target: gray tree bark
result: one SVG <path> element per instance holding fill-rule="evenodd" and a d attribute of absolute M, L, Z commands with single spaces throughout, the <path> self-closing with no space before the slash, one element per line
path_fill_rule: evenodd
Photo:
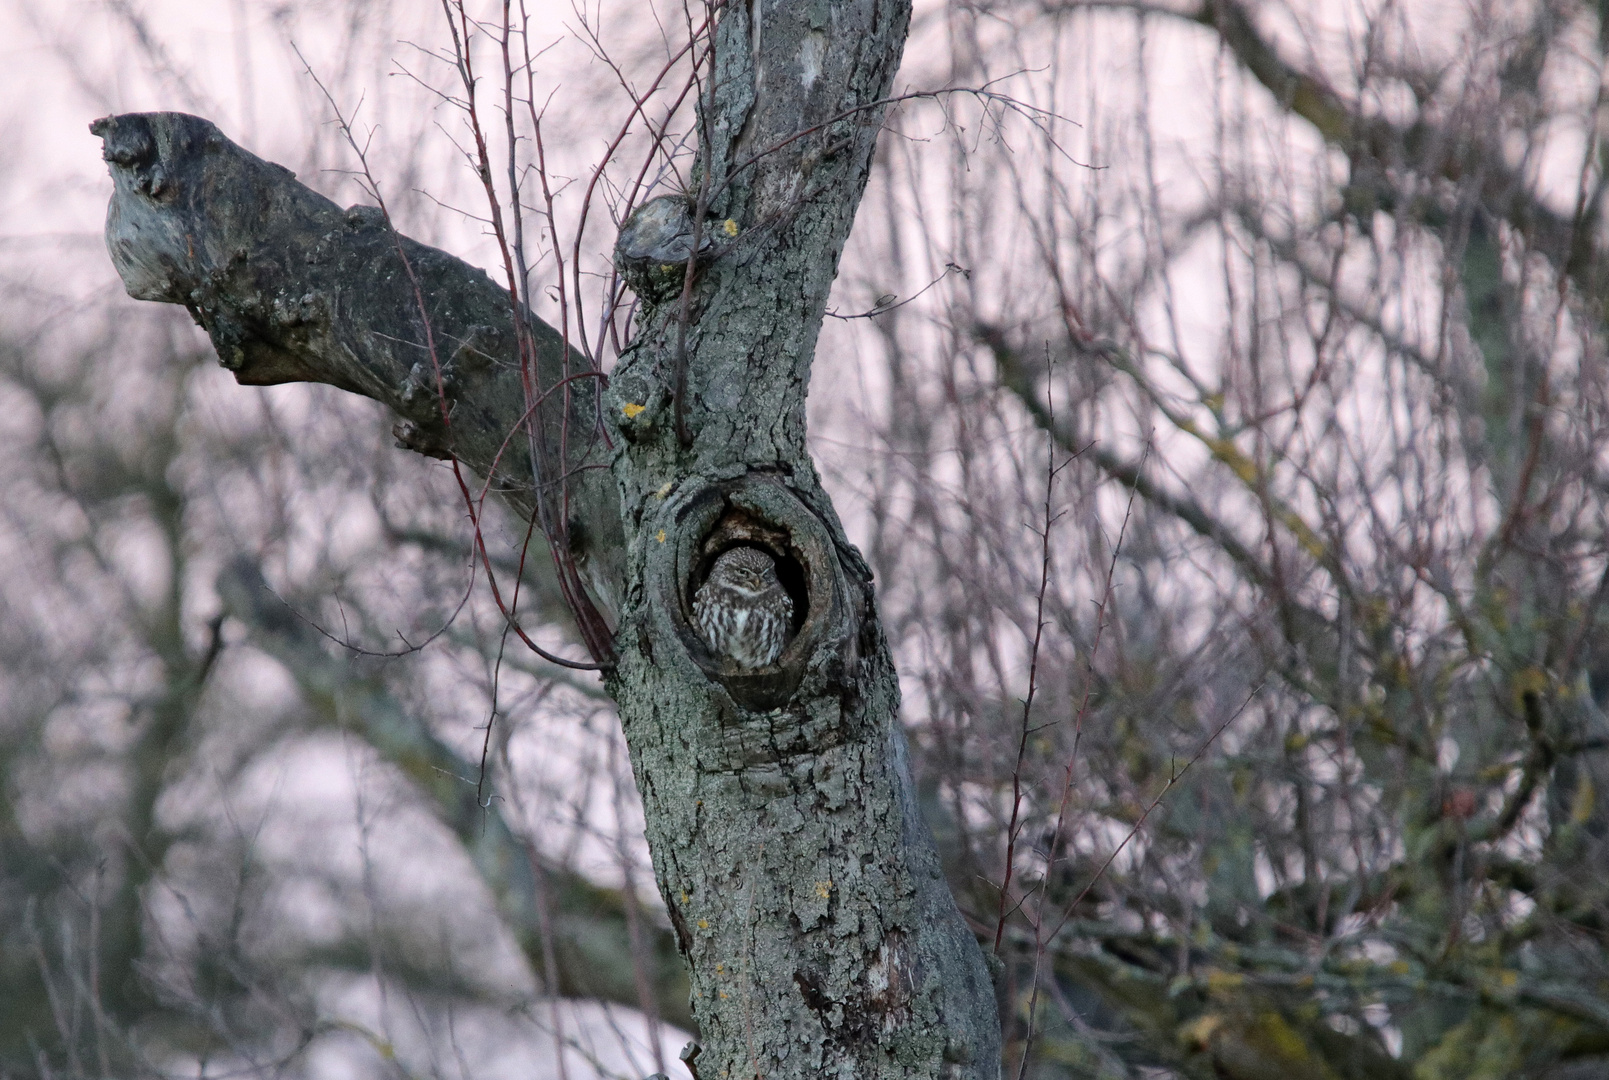
<path fill-rule="evenodd" d="M 564 545 L 615 626 L 606 684 L 619 706 L 645 811 L 656 876 L 689 969 L 704 1050 L 695 1063 L 700 1078 L 997 1077 L 1001 1042 L 993 992 L 982 953 L 951 897 L 917 805 L 898 716 L 898 688 L 866 565 L 846 537 L 805 448 L 805 398 L 823 308 L 864 184 L 909 17 L 908 0 L 775 0 L 725 7 L 717 31 L 714 91 L 702 114 L 701 208 L 656 201 L 626 225 L 617 254 L 643 296 L 638 332 L 604 389 L 576 372 L 557 333 L 521 312 L 532 333 L 538 384 L 572 388 L 546 403 L 534 447 L 509 443 L 528 408 L 509 291 L 450 255 L 396 236 L 371 208 L 342 209 L 232 143 L 207 121 L 177 113 L 133 114 L 96 121 L 115 183 L 106 232 L 113 259 L 131 296 L 187 305 L 242 384 L 320 381 L 377 399 L 399 414 L 398 440 L 421 452 L 456 455 L 527 515 L 567 483 Z M 689 623 L 692 593 L 721 547 L 741 539 L 777 554 L 803 619 L 774 667 L 745 672 L 710 654 Z M 689 218 L 707 220 L 690 304 L 653 280 L 667 247 L 690 251 Z M 541 475 L 542 453 L 569 466 L 566 478 Z"/>

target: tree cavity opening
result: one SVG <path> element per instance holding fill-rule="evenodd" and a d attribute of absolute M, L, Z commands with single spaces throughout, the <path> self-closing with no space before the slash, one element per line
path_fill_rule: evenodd
<path fill-rule="evenodd" d="M 667 549 L 652 545 L 651 575 L 661 601 L 659 609 L 691 659 L 711 681 L 720 684 L 739 706 L 764 713 L 786 704 L 808 676 L 812 685 L 835 683 L 856 663 L 861 606 L 848 603 L 851 595 L 830 529 L 782 478 L 766 473 L 752 473 L 682 492 L 666 506 Z M 787 638 L 774 662 L 760 667 L 746 667 L 731 656 L 715 653 L 696 624 L 695 601 L 718 559 L 735 548 L 758 549 L 773 560 L 778 583 L 792 601 Z"/>

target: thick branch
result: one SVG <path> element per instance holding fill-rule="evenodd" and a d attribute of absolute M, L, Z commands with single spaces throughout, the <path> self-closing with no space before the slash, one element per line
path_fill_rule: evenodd
<path fill-rule="evenodd" d="M 1389 209 L 1405 197 L 1390 172 L 1408 170 L 1428 181 L 1448 181 L 1460 185 L 1472 183 L 1487 214 L 1514 227 L 1532 249 L 1566 272 L 1597 311 L 1602 312 L 1609 299 L 1593 240 L 1601 207 L 1597 195 L 1582 202 L 1580 219 L 1550 208 L 1519 171 L 1509 165 L 1505 141 L 1511 131 L 1460 112 L 1441 123 L 1422 115 L 1406 125 L 1366 112 L 1320 78 L 1288 62 L 1258 28 L 1253 14 L 1241 0 L 1203 0 L 1185 11 L 1144 0 L 1060 0 L 1055 9 L 1114 8 L 1184 19 L 1210 29 L 1241 65 L 1285 109 L 1308 122 L 1326 142 L 1347 153 L 1353 164 L 1347 203 L 1357 209 Z M 1445 208 L 1423 204 L 1414 208 L 1426 224 L 1440 230 L 1452 219 Z"/>
<path fill-rule="evenodd" d="M 1204 0 L 1192 19 L 1216 31 L 1221 41 L 1282 106 L 1309 122 L 1326 141 L 1347 152 L 1354 162 L 1353 187 L 1372 185 L 1379 189 L 1372 193 L 1388 206 L 1398 198 L 1381 169 L 1408 167 L 1426 178 L 1465 183 L 1474 179 L 1484 208 L 1497 220 L 1505 220 L 1525 237 L 1529 246 L 1571 275 L 1581 292 L 1599 306 L 1606 302 L 1591 239 L 1598 210 L 1595 199 L 1583 207 L 1585 219 L 1578 221 L 1547 206 L 1519 172 L 1508 166 L 1503 141 L 1509 132 L 1490 124 L 1470 124 L 1458 131 L 1422 116 L 1409 125 L 1399 125 L 1383 117 L 1369 116 L 1319 78 L 1290 65 L 1258 30 L 1252 16 L 1239 0 Z"/>
<path fill-rule="evenodd" d="M 106 227 L 108 249 L 131 297 L 184 305 L 210 336 L 222 362 L 243 385 L 322 382 L 372 398 L 399 414 L 398 444 L 437 457 L 452 455 L 487 477 L 521 514 L 532 513 L 537 495 L 524 439 L 510 439 L 526 413 L 508 290 L 460 259 L 396 234 L 377 207 L 340 207 L 295 180 L 294 174 L 235 145 L 207 120 L 177 112 L 112 116 L 93 123 L 115 184 Z M 553 329 L 530 316 L 540 385 L 551 390 L 571 375 L 572 444 L 551 449 L 550 460 L 567 462 L 567 476 L 542 478 L 550 490 L 570 484 L 571 546 L 601 597 L 611 606 L 618 596 L 620 534 L 617 493 L 606 471 L 607 453 L 596 424 L 597 381 L 578 361 Z M 559 390 L 545 406 L 556 411 L 565 394 Z"/>

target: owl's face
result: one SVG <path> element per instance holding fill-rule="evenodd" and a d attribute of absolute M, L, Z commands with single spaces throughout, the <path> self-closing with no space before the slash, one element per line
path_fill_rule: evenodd
<path fill-rule="evenodd" d="M 774 562 L 769 556 L 754 548 L 738 547 L 724 553 L 717 559 L 708 579 L 716 584 L 750 596 L 758 596 L 779 585 Z"/>

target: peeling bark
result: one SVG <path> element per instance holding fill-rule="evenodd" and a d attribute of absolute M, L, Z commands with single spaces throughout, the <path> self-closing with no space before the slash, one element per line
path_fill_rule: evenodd
<path fill-rule="evenodd" d="M 702 120 L 706 240 L 687 235 L 679 257 L 699 252 L 690 304 L 638 273 L 639 329 L 600 400 L 589 378 L 570 397 L 576 430 L 595 432 L 600 405 L 614 451 L 601 438 L 569 451 L 570 464 L 609 463 L 572 480 L 572 546 L 618 624 L 607 685 L 619 706 L 645 811 L 656 876 L 692 974 L 693 1008 L 705 1045 L 697 1063 L 700 1077 L 997 1077 L 1001 1042 L 993 992 L 980 948 L 953 902 L 919 811 L 898 716 L 898 687 L 867 566 L 847 539 L 805 448 L 805 399 L 824 303 L 857 207 L 909 17 L 908 0 L 803 0 L 726 7 L 717 30 L 715 92 Z M 524 412 L 507 291 L 452 256 L 395 236 L 371 210 L 342 210 L 226 140 L 209 122 L 178 114 L 140 114 L 97 121 L 117 187 L 108 220 L 108 246 L 132 296 L 187 305 L 242 383 L 321 381 L 377 399 L 405 418 L 398 437 L 420 452 L 455 453 L 529 513 L 539 492 L 526 454 L 501 450 Z M 716 554 L 738 541 L 775 553 L 797 609 L 797 632 L 774 667 L 748 672 L 710 654 L 689 623 L 692 596 Z M 624 227 L 619 257 L 629 276 L 634 252 L 671 250 L 697 215 L 656 200 Z M 542 386 L 565 376 L 563 341 L 533 318 Z M 439 358 L 432 364 L 413 278 L 419 282 Z"/>

